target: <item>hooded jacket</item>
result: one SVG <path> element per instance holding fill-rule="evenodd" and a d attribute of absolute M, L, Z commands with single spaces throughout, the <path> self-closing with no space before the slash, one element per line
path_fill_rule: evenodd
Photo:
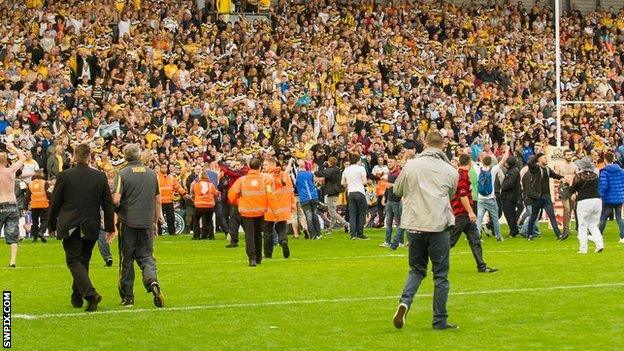
<path fill-rule="evenodd" d="M 501 188 L 501 194 L 500 196 L 501 200 L 506 200 L 514 202 L 519 202 L 521 193 L 520 180 L 520 172 L 517 166 L 517 161 L 515 157 L 510 157 L 507 161 L 508 170 L 502 183 Z"/>
<path fill-rule="evenodd" d="M 600 195 L 604 204 L 617 205 L 624 203 L 624 171 L 618 164 L 609 164 L 600 171 L 599 186 Z"/>

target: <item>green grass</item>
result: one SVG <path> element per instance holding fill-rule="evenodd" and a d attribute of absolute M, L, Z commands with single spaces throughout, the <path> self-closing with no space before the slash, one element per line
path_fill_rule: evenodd
<path fill-rule="evenodd" d="M 62 247 L 58 241 L 50 240 L 47 244 L 24 242 L 20 248 L 17 269 L 0 268 L 0 288 L 13 291 L 13 348 L 17 350 L 397 350 L 417 349 L 508 350 L 534 349 L 543 350 L 587 349 L 614 350 L 624 348 L 622 257 L 624 245 L 618 244 L 614 227 L 610 226 L 606 236 L 606 251 L 601 254 L 578 255 L 575 236 L 559 244 L 550 231 L 533 243 L 513 238 L 500 243 L 488 238 L 484 240 L 485 261 L 501 270 L 494 274 L 477 274 L 466 240 L 461 240 L 451 254 L 451 292 L 448 305 L 449 321 L 460 325 L 459 331 L 435 332 L 431 329 L 431 275 L 426 278 L 412 307 L 405 328 L 399 331 L 392 327 L 392 318 L 407 272 L 407 249 L 392 251 L 378 247 L 383 235 L 380 230 L 367 232 L 373 240 L 352 242 L 342 232 L 317 241 L 291 240 L 292 258 L 284 261 L 278 246 L 272 259 L 255 268 L 247 267 L 244 247 L 226 250 L 223 235 L 216 241 L 191 242 L 188 236 L 159 238 L 156 243 L 158 271 L 168 310 L 156 310 L 138 278 L 135 287 L 135 309 L 147 309 L 136 313 L 120 308 L 117 290 L 117 268 L 105 268 L 96 248 L 92 261 L 91 278 L 103 298 L 100 310 L 126 312 L 85 314 L 70 306 L 71 276 L 65 267 Z M 2 245 L 0 258 L 8 260 L 8 247 Z M 18 313 L 31 315 L 37 319 L 16 318 Z M 71 316 L 36 316 L 75 313 Z M 201 306 L 196 309 L 178 309 L 186 306 Z M 292 301 L 285 304 L 262 303 Z M 226 307 L 232 304 L 252 304 Z"/>

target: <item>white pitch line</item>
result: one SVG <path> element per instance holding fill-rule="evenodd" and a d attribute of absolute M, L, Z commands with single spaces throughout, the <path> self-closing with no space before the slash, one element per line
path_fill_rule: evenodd
<path fill-rule="evenodd" d="M 329 303 L 346 303 L 368 301 L 398 299 L 398 296 L 376 296 L 372 297 L 345 298 L 335 299 L 297 300 L 283 301 L 276 301 L 213 305 L 202 305 L 147 309 L 143 308 L 137 309 L 128 309 L 108 310 L 91 313 L 84 312 L 76 313 L 36 314 L 16 314 L 12 316 L 17 319 L 33 320 L 52 318 L 91 316 L 114 314 L 128 314 L 148 312 L 160 312 L 181 311 L 204 310 L 234 308 L 263 307 L 291 305 L 299 305 Z M 453 296 L 481 295 L 494 294 L 545 291 L 614 287 L 624 286 L 624 283 L 605 283 L 603 284 L 575 285 L 508 289 L 472 291 L 458 292 L 449 294 Z M 432 296 L 432 294 L 416 294 L 416 298 L 428 297 Z"/>
<path fill-rule="evenodd" d="M 271 260 L 275 262 L 300 261 L 338 260 L 361 259 L 392 258 L 396 258 L 407 257 L 407 254 L 398 254 L 372 255 L 348 256 L 309 257 L 307 258 L 300 258 L 292 257 L 287 260 L 275 259 Z M 486 254 L 497 253 L 513 253 L 536 252 L 565 251 L 575 252 L 576 251 L 566 248 L 553 248 L 551 249 L 534 249 L 512 250 L 489 250 L 485 251 Z M 39 266 L 17 266 L 16 268 L 0 267 L 0 270 L 29 269 L 39 269 L 62 268 L 66 268 L 66 265 L 43 265 Z M 202 263 L 207 264 L 240 263 L 248 262 L 245 258 L 234 260 L 202 261 Z M 187 265 L 191 262 L 157 262 L 157 265 Z M 470 251 L 451 251 L 451 256 L 456 255 L 466 255 L 473 253 Z M 91 266 L 94 266 L 93 261 Z"/>

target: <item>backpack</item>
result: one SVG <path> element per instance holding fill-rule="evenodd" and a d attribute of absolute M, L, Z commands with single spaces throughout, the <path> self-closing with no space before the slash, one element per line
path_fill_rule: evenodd
<path fill-rule="evenodd" d="M 481 170 L 478 177 L 477 189 L 479 194 L 483 196 L 488 196 L 492 194 L 493 190 L 493 185 L 492 180 L 491 169 L 486 171 L 482 169 Z"/>

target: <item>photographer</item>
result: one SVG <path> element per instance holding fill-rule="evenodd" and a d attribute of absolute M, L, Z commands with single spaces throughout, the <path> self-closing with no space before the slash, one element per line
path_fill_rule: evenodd
<path fill-rule="evenodd" d="M 339 215 L 336 210 L 338 203 L 338 197 L 345 189 L 341 184 L 342 170 L 337 165 L 337 158 L 333 156 L 330 156 L 327 162 L 327 167 L 314 173 L 315 176 L 324 178 L 324 184 L 322 188 L 322 191 L 326 196 L 325 202 L 328 208 L 329 216 L 329 230 L 330 234 L 337 222 L 344 226 L 348 232 L 349 225 L 344 218 Z"/>

